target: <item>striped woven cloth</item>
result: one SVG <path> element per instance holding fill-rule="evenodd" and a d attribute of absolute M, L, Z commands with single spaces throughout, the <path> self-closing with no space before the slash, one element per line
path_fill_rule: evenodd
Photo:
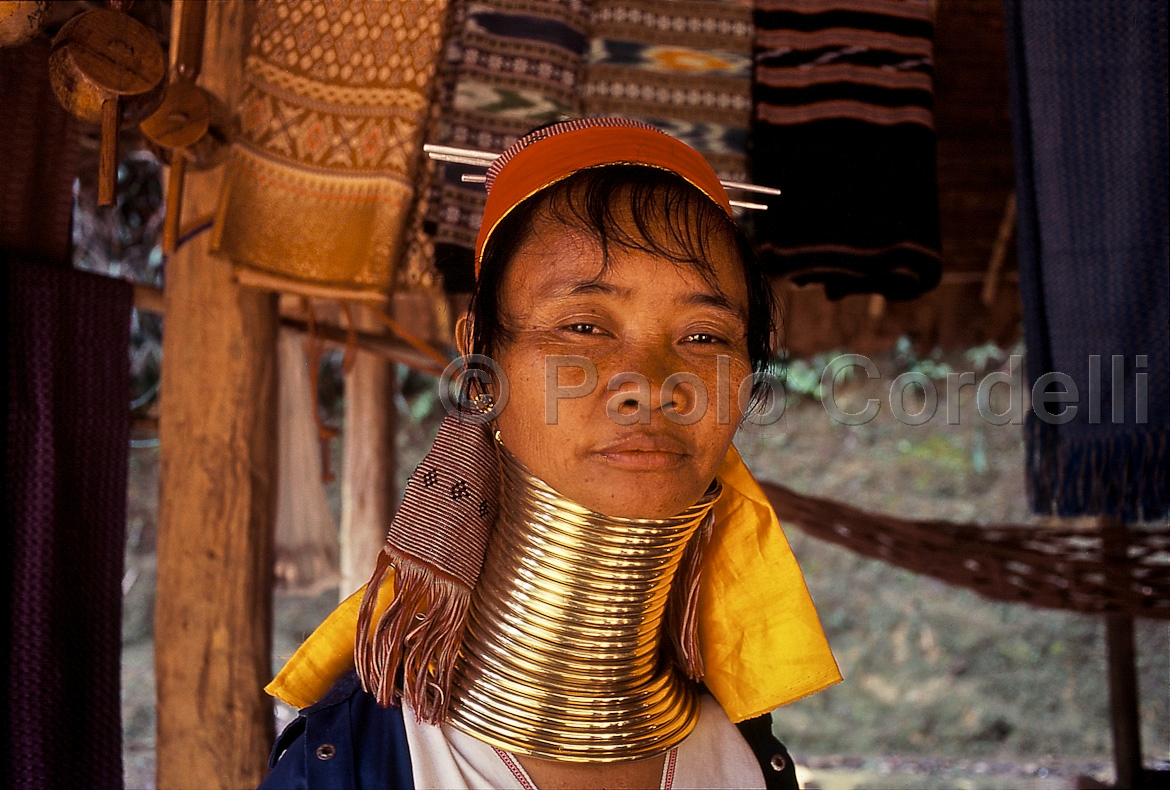
<path fill-rule="evenodd" d="M 940 279 L 938 214 L 933 119 L 932 15 L 929 0 L 755 0 L 756 23 L 752 173 L 755 181 L 785 190 L 774 211 L 757 220 L 758 248 L 768 269 L 800 283 L 822 282 L 830 299 L 860 292 L 877 292 L 893 299 L 910 299 L 935 286 Z"/>
<path fill-rule="evenodd" d="M 746 150 L 751 111 L 752 7 L 746 0 L 675 0 L 665 3 L 654 0 L 594 0 L 591 36 L 581 94 L 582 113 L 587 116 L 616 116 L 636 118 L 650 123 L 701 152 L 721 177 L 742 180 L 746 177 Z"/>
<path fill-rule="evenodd" d="M 587 0 L 453 0 L 451 32 L 445 60 L 439 129 L 430 142 L 501 152 L 533 127 L 575 115 L 579 71 L 588 36 L 590 7 Z M 432 190 L 428 228 L 435 232 L 436 262 L 449 291 L 468 292 L 474 284 L 473 251 L 486 195 L 482 184 L 463 184 L 460 179 L 465 172 L 482 175 L 483 169 L 442 163 Z"/>

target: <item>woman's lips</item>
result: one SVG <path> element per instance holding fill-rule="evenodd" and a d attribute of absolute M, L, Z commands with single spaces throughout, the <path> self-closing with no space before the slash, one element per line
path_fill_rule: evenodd
<path fill-rule="evenodd" d="M 595 451 L 595 454 L 611 465 L 630 470 L 665 470 L 681 465 L 689 454 L 684 444 L 668 436 L 654 435 L 638 435 L 623 438 L 605 445 Z"/>

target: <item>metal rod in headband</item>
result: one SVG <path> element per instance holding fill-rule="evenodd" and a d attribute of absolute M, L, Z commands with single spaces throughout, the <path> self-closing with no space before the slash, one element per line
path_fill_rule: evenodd
<path fill-rule="evenodd" d="M 488 167 L 497 158 L 498 154 L 470 149 L 443 145 L 425 144 L 423 149 L 432 159 L 466 165 Z M 782 195 L 781 189 L 743 182 L 721 179 L 720 182 L 725 189 L 742 191 L 773 196 Z M 731 205 L 756 210 L 767 210 L 767 205 L 740 201 L 731 201 Z M 486 177 L 474 174 L 463 174 L 460 179 L 465 183 L 486 183 Z"/>
<path fill-rule="evenodd" d="M 782 191 L 777 188 L 751 184 L 750 183 L 725 180 L 721 180 L 721 184 L 727 189 L 739 190 L 761 194 L 777 196 L 781 195 Z"/>
<path fill-rule="evenodd" d="M 744 201 L 729 200 L 729 204 L 733 207 L 743 208 L 743 209 L 764 211 L 768 210 L 768 206 L 764 204 Z"/>

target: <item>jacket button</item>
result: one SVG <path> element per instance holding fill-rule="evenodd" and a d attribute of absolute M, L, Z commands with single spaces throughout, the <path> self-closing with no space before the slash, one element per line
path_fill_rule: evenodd
<path fill-rule="evenodd" d="M 334 745 L 329 743 L 326 743 L 319 746 L 316 750 L 316 755 L 319 760 L 328 760 L 334 757 L 336 753 L 336 749 Z"/>
<path fill-rule="evenodd" d="M 770 763 L 773 770 L 780 772 L 784 771 L 787 766 L 787 762 L 784 756 L 780 754 L 776 754 L 771 757 Z"/>

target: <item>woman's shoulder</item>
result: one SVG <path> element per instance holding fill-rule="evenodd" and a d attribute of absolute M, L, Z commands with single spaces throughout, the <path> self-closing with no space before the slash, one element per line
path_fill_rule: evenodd
<path fill-rule="evenodd" d="M 317 703 L 302 710 L 277 739 L 269 760 L 270 773 L 260 786 L 262 790 L 303 790 L 343 787 L 413 788 L 411 765 L 401 707 L 382 707 L 373 696 L 363 690 L 355 672 L 351 672 L 339 680 Z"/>

